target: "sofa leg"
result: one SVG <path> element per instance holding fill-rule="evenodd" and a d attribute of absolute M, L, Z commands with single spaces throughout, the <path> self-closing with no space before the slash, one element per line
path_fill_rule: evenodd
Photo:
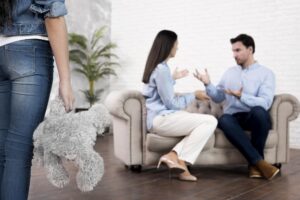
<path fill-rule="evenodd" d="M 131 166 L 127 166 L 132 172 L 136 173 L 140 173 L 142 170 L 142 166 L 140 165 L 129 165 Z"/>

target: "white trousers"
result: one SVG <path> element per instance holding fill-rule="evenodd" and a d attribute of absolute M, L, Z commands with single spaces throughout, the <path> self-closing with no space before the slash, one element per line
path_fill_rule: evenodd
<path fill-rule="evenodd" d="M 161 116 L 156 116 L 153 121 L 152 131 L 162 136 L 172 137 L 176 137 L 185 136 L 173 149 L 177 154 L 180 159 L 192 164 L 195 162 L 198 156 L 208 140 L 213 133 L 217 125 L 217 120 L 214 116 L 210 115 L 194 113 L 190 113 L 185 111 L 176 111 L 176 112 L 169 114 Z"/>

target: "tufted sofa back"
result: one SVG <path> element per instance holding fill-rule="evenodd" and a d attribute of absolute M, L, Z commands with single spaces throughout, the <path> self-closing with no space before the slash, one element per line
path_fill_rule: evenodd
<path fill-rule="evenodd" d="M 223 104 L 217 104 L 211 100 L 209 101 L 202 101 L 196 100 L 190 104 L 185 110 L 189 112 L 196 113 L 210 114 L 216 116 L 214 117 L 219 118 L 223 113 Z"/>

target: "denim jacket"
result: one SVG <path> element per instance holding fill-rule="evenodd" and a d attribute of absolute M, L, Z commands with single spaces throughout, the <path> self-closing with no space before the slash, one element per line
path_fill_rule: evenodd
<path fill-rule="evenodd" d="M 20 1 L 14 1 L 17 3 L 13 6 L 12 17 L 12 24 L 6 25 L 2 28 L 0 28 L 0 35 L 8 36 L 31 35 L 41 35 L 46 36 L 47 34 L 45 25 L 44 20 L 47 17 L 57 17 L 66 15 L 67 11 L 65 5 L 65 0 L 22 0 Z"/>

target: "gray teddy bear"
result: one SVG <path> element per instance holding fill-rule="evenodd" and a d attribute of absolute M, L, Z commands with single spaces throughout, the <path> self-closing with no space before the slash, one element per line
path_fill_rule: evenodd
<path fill-rule="evenodd" d="M 65 159 L 74 161 L 79 169 L 76 176 L 77 187 L 82 191 L 91 191 L 102 178 L 104 171 L 104 166 L 102 157 L 93 149 L 97 134 L 103 134 L 110 125 L 111 123 L 109 114 L 106 108 L 101 104 L 97 104 L 91 107 L 88 111 L 84 111 L 79 113 L 66 113 L 61 98 L 57 98 L 50 103 L 50 111 L 45 120 L 38 126 L 33 135 L 34 145 L 34 160 L 46 167 L 48 180 L 55 186 L 61 188 L 69 183 L 69 176 L 63 165 L 62 159 Z"/>

